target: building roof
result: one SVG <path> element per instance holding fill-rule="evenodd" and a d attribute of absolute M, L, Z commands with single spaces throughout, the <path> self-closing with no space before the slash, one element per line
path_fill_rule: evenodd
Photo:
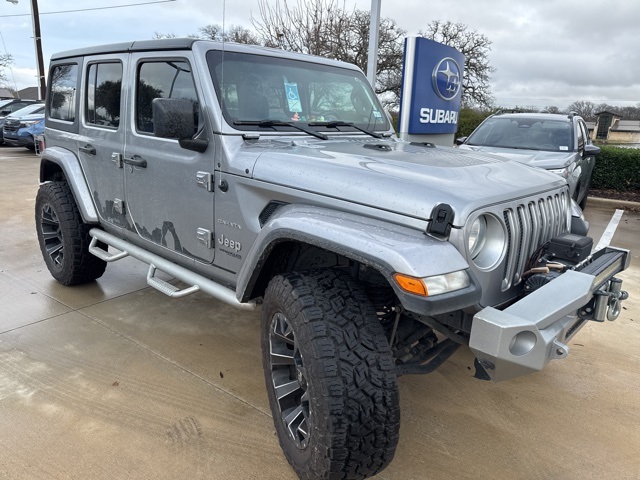
<path fill-rule="evenodd" d="M 31 100 L 40 100 L 38 97 L 38 88 L 36 87 L 28 87 L 18 91 L 18 98 L 22 99 Z"/>
<path fill-rule="evenodd" d="M 607 110 L 602 110 L 604 111 L 596 112 L 595 115 L 598 116 L 602 114 L 607 114 L 622 118 L 621 117 L 623 116 L 619 113 Z"/>
<path fill-rule="evenodd" d="M 12 91 L 6 88 L 0 88 L 0 99 L 9 99 L 14 98 L 14 95 Z"/>
<path fill-rule="evenodd" d="M 640 120 L 620 120 L 612 124 L 611 131 L 624 132 L 640 132 Z"/>

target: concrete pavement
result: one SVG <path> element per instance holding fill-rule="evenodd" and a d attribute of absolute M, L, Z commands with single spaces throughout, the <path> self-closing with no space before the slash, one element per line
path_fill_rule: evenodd
<path fill-rule="evenodd" d="M 26 149 L 0 147 L 0 456 L 0 479 L 295 479 L 277 442 L 267 403 L 259 351 L 259 313 L 239 312 L 200 293 L 175 301 L 146 286 L 146 267 L 131 258 L 109 265 L 102 279 L 80 287 L 62 287 L 49 274 L 39 252 L 33 219 L 34 200 L 38 186 L 38 158 Z M 587 325 L 571 342 L 568 359 L 551 363 L 544 372 L 498 384 L 473 379 L 473 356 L 464 348 L 431 376 L 403 376 L 399 381 L 402 412 L 401 439 L 395 460 L 377 479 L 640 479 L 640 422 L 638 411 L 640 392 L 640 213 L 625 213 L 613 243 L 633 250 L 632 268 L 621 275 L 631 295 L 618 321 Z M 611 208 L 592 201 L 586 211 L 596 242 L 612 214 Z"/>

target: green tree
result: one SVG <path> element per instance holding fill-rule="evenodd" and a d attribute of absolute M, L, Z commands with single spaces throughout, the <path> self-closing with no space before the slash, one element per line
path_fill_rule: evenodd
<path fill-rule="evenodd" d="M 482 121 L 488 117 L 491 112 L 489 110 L 466 107 L 462 107 L 460 110 L 458 120 L 458 130 L 456 134 L 457 137 L 464 137 L 469 136 Z"/>
<path fill-rule="evenodd" d="M 96 109 L 103 108 L 106 113 L 110 118 L 110 121 L 113 125 L 118 118 L 119 120 L 120 109 L 121 81 L 105 81 L 97 87 L 95 96 L 96 100 Z"/>

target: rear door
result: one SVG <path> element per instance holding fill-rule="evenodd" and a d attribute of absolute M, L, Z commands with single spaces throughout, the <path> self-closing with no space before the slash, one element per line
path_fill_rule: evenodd
<path fill-rule="evenodd" d="M 126 69 L 127 61 L 127 53 L 92 58 L 84 63 L 82 81 L 80 134 L 78 138 L 78 155 L 99 215 L 102 221 L 119 227 L 133 229 L 127 221 L 124 205 L 124 172 L 122 160 L 124 147 L 126 121 L 120 119 L 126 118 L 126 97 L 122 93 L 123 73 Z"/>
<path fill-rule="evenodd" d="M 204 154 L 182 148 L 177 140 L 155 137 L 153 133 L 152 102 L 154 98 L 175 98 L 192 100 L 194 107 L 195 133 L 201 138 L 206 138 L 203 96 L 191 52 L 138 52 L 130 55 L 129 78 L 134 79 L 129 99 L 132 109 L 127 133 L 124 163 L 127 208 L 139 235 L 157 246 L 186 257 L 210 264 L 214 257 L 213 227 L 214 223 L 214 197 L 213 193 L 214 145 L 210 138 L 208 147 Z"/>

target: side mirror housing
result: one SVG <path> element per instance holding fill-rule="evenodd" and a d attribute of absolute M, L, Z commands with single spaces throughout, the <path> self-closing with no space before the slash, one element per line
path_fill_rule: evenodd
<path fill-rule="evenodd" d="M 584 155 L 587 156 L 596 156 L 600 153 L 601 149 L 598 147 L 592 144 L 586 144 L 584 150 Z"/>
<path fill-rule="evenodd" d="M 190 150 L 202 153 L 207 149 L 208 143 L 207 139 L 194 139 L 195 124 L 194 117 L 194 105 L 192 101 L 184 99 L 162 98 L 157 98 L 152 101 L 153 132 L 156 137 L 178 139 L 181 147 Z"/>
<path fill-rule="evenodd" d="M 457 145 L 461 145 L 465 142 L 468 137 L 464 136 L 465 137 L 459 137 L 455 139 L 455 144 Z"/>

